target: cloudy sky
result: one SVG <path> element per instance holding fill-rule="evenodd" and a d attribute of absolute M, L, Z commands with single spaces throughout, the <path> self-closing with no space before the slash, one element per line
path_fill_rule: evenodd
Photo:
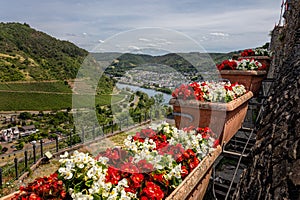
<path fill-rule="evenodd" d="M 46 0 L 9 0 L 1 2 L 0 12 L 1 22 L 16 22 L 27 23 L 34 28 L 47 33 L 57 38 L 70 41 L 81 47 L 90 51 L 103 42 L 117 34 L 135 29 L 139 29 L 153 27 L 157 27 L 181 33 L 193 39 L 204 48 L 207 52 L 225 52 L 260 46 L 270 40 L 269 33 L 279 21 L 280 9 L 282 0 L 182 0 L 178 1 L 172 0 Z M 139 35 L 139 42 L 149 42 L 150 38 L 146 38 Z M 169 42 L 165 39 L 165 43 Z"/>

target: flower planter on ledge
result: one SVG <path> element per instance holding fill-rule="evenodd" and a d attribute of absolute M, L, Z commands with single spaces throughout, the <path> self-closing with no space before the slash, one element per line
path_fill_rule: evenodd
<path fill-rule="evenodd" d="M 183 181 L 166 199 L 167 200 L 199 200 L 203 199 L 204 196 L 208 185 L 212 170 L 212 166 L 214 162 L 222 152 L 220 145 L 214 151 L 214 152 L 206 156 L 200 163 Z"/>
<path fill-rule="evenodd" d="M 169 200 L 184 200 L 182 199 L 191 200 L 198 200 L 203 199 L 204 194 L 205 196 L 206 190 L 208 185 L 212 170 L 212 166 L 214 162 L 218 157 L 221 153 L 222 150 L 220 146 L 217 146 L 214 151 L 206 156 L 199 164 L 183 181 L 169 196 L 164 199 Z M 12 199 L 17 192 L 8 195 L 1 198 L 0 199 L 1 200 L 8 200 Z"/>
<path fill-rule="evenodd" d="M 20 191 L 16 191 L 16 192 L 10 194 L 6 196 L 0 198 L 0 200 L 11 200 L 15 195 L 16 194 Z"/>
<path fill-rule="evenodd" d="M 181 128 L 190 126 L 199 127 L 209 127 L 216 133 L 220 140 L 220 144 L 228 142 L 236 132 L 240 129 L 247 112 L 248 106 L 248 102 L 253 95 L 254 94 L 250 91 L 242 96 L 228 103 L 219 103 L 203 102 L 195 100 L 191 100 L 171 99 L 169 103 L 173 105 L 173 109 L 176 127 L 180 129 Z"/>
<path fill-rule="evenodd" d="M 266 71 L 248 70 L 221 70 L 220 72 L 221 76 L 223 79 L 227 79 L 231 82 L 233 83 L 236 82 L 245 86 L 245 89 L 252 92 L 254 96 L 257 96 L 260 88 L 261 86 L 262 80 L 266 77 L 267 73 Z"/>

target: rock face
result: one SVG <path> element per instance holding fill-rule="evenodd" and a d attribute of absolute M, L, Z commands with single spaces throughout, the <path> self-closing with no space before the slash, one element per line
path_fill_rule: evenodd
<path fill-rule="evenodd" d="M 244 173 L 240 183 L 235 192 L 234 199 L 300 199 L 300 1 L 294 0 L 289 0 L 288 10 L 284 14 L 286 24 L 282 27 L 275 27 L 272 33 L 271 47 L 275 54 L 272 63 L 275 70 L 274 75 L 276 79 L 270 89 L 270 94 L 268 98 L 258 127 L 257 140 L 252 152 L 253 160 L 248 169 Z"/>

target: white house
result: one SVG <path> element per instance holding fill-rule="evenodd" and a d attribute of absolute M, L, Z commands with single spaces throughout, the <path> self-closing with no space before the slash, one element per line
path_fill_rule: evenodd
<path fill-rule="evenodd" d="M 0 135 L 3 140 L 6 141 L 12 141 L 13 139 L 17 139 L 19 136 L 19 132 L 18 127 L 14 127 L 6 129 L 0 131 Z"/>
<path fill-rule="evenodd" d="M 22 137 L 25 136 L 27 136 L 38 132 L 40 130 L 36 129 L 37 128 L 33 125 L 28 125 L 30 126 L 23 126 L 19 128 L 20 134 Z"/>

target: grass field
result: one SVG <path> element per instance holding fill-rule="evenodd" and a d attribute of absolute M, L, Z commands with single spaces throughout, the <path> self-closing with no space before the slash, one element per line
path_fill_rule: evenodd
<path fill-rule="evenodd" d="M 46 93 L 48 94 L 40 93 L 27 93 L 7 92 L 0 92 L 0 110 L 4 111 L 31 110 L 41 111 L 44 110 L 57 110 L 67 108 L 72 106 L 72 95 L 70 94 L 55 94 Z"/>
<path fill-rule="evenodd" d="M 51 110 L 59 110 L 61 109 L 72 108 L 72 92 L 70 88 L 62 82 L 36 82 L 32 83 L 0 83 L 0 111 L 15 111 L 30 110 L 34 111 Z M 127 93 L 125 92 L 120 92 L 119 94 L 113 95 L 101 95 L 95 96 L 95 101 L 88 95 L 76 95 L 80 107 L 85 107 L 88 105 L 95 105 L 99 104 L 100 106 L 107 105 L 115 103 L 122 101 Z"/>

